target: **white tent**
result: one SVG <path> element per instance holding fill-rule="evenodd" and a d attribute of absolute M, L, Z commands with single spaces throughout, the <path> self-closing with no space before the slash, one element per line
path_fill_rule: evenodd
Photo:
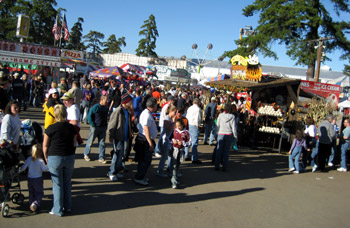
<path fill-rule="evenodd" d="M 348 100 L 344 100 L 346 101 L 341 102 L 338 104 L 338 108 L 342 108 L 340 109 L 346 108 L 350 108 L 350 101 Z"/>
<path fill-rule="evenodd" d="M 350 85 L 350 76 L 342 76 L 340 77 L 335 79 L 327 82 L 328 83 L 332 84 L 339 85 L 342 87 L 349 87 Z"/>

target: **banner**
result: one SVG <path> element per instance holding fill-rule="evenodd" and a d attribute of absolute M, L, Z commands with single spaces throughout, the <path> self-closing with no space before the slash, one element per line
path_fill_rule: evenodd
<path fill-rule="evenodd" d="M 35 44 L 19 43 L 3 41 L 0 41 L 0 50 L 12 52 L 15 52 L 28 54 L 49 56 L 58 57 L 60 56 L 60 49 L 51 47 L 43 46 Z"/>
<path fill-rule="evenodd" d="M 339 97 L 341 90 L 341 86 L 337 85 L 322 83 L 302 80 L 300 85 L 300 89 L 308 93 L 310 93 L 327 99 L 327 101 L 332 102 L 336 104 L 339 102 Z"/>
<path fill-rule="evenodd" d="M 28 64 L 37 65 L 55 67 L 60 67 L 61 63 L 62 62 L 59 62 L 47 60 L 34 59 L 18 57 L 0 56 L 0 62 L 8 62 L 13 63 Z"/>
<path fill-rule="evenodd" d="M 61 57 L 65 58 L 69 58 L 80 59 L 82 60 L 84 56 L 83 57 L 83 52 L 81 51 L 72 50 L 68 50 L 62 49 L 61 53 Z"/>

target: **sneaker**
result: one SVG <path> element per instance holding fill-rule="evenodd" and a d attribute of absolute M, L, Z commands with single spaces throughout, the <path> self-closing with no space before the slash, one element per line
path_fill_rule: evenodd
<path fill-rule="evenodd" d="M 316 165 L 314 165 L 312 169 L 312 172 L 315 172 L 316 171 L 318 166 Z"/>
<path fill-rule="evenodd" d="M 155 157 L 160 158 L 162 157 L 160 153 L 156 152 L 155 153 Z"/>
<path fill-rule="evenodd" d="M 134 179 L 135 183 L 145 186 L 147 186 L 149 184 L 146 180 L 142 180 Z"/>
<path fill-rule="evenodd" d="M 292 172 L 295 174 L 299 174 L 299 171 L 296 170 Z"/>
<path fill-rule="evenodd" d="M 161 173 L 157 172 L 157 176 L 162 177 L 168 177 L 168 175 L 164 173 Z"/>
<path fill-rule="evenodd" d="M 108 162 L 106 160 L 102 158 L 103 159 L 99 159 L 99 162 L 105 164 Z"/>
<path fill-rule="evenodd" d="M 125 176 L 123 174 L 119 173 L 117 173 L 116 177 L 119 178 L 123 178 Z"/>
<path fill-rule="evenodd" d="M 88 155 L 84 155 L 85 162 L 86 161 L 91 161 L 91 160 Z"/>
<path fill-rule="evenodd" d="M 347 169 L 342 167 L 341 167 L 337 169 L 337 171 L 342 172 L 347 172 Z"/>
<path fill-rule="evenodd" d="M 177 187 L 176 183 L 175 185 L 174 183 L 172 186 L 173 189 L 176 189 Z"/>
<path fill-rule="evenodd" d="M 194 164 L 201 164 L 203 163 L 199 160 L 196 160 L 191 162 Z"/>
<path fill-rule="evenodd" d="M 289 168 L 288 172 L 292 172 L 295 171 L 295 168 Z"/>
<path fill-rule="evenodd" d="M 333 167 L 335 165 L 331 162 L 329 162 L 328 165 L 329 167 Z"/>
<path fill-rule="evenodd" d="M 117 176 L 115 175 L 108 175 L 110 180 L 113 182 L 116 182 L 117 180 Z"/>
<path fill-rule="evenodd" d="M 36 212 L 37 209 L 37 205 L 34 203 L 33 202 L 30 206 L 30 209 L 32 212 Z"/>

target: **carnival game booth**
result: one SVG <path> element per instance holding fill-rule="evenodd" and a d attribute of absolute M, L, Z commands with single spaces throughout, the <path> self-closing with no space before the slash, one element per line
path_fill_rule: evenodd
<path fill-rule="evenodd" d="M 294 79 L 268 74 L 263 74 L 256 56 L 245 58 L 241 56 L 236 56 L 231 59 L 232 66 L 231 69 L 231 79 L 207 82 L 206 84 L 219 90 L 232 92 L 240 94 L 243 92 L 247 93 L 246 103 L 245 108 L 247 113 L 247 117 L 239 127 L 243 129 L 241 139 L 246 140 L 245 144 L 254 147 L 261 147 L 268 148 L 280 152 L 282 145 L 282 139 L 289 135 L 290 129 L 285 129 L 289 108 L 292 103 L 298 103 L 300 80 Z"/>

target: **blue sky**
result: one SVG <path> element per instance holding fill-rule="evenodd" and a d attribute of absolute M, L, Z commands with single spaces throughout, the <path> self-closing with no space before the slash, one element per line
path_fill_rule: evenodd
<path fill-rule="evenodd" d="M 136 0 L 123 1 L 113 0 L 102 0 L 98 1 L 86 0 L 57 0 L 57 7 L 66 9 L 67 22 L 70 29 L 77 22 L 77 18 L 81 16 L 84 20 L 83 27 L 83 35 L 87 34 L 90 30 L 94 30 L 103 33 L 106 40 L 111 34 L 115 34 L 117 38 L 124 36 L 126 40 L 126 47 L 122 48 L 123 52 L 135 54 L 140 38 L 138 35 L 140 28 L 152 13 L 155 17 L 159 34 L 156 44 L 156 53 L 160 56 L 169 56 L 180 57 L 185 54 L 189 59 L 197 57 L 191 47 L 195 43 L 198 45 L 197 52 L 200 58 L 203 58 L 209 43 L 213 43 L 213 49 L 207 53 L 206 59 L 217 59 L 224 51 L 236 49 L 237 47 L 233 40 L 239 39 L 239 29 L 248 25 L 257 26 L 258 16 L 250 17 L 243 17 L 242 10 L 245 6 L 254 2 L 253 0 L 238 1 L 220 0 L 213 1 L 205 0 L 178 0 L 174 1 L 162 0 L 150 0 L 146 1 Z M 285 48 L 276 44 L 272 46 L 272 49 L 277 52 L 279 59 L 276 61 L 270 58 L 259 58 L 262 65 L 286 66 L 295 67 L 295 62 L 285 55 Z M 333 61 L 327 61 L 326 65 L 330 66 L 333 71 L 342 71 L 345 65 L 350 63 L 339 60 L 340 52 L 326 55 Z M 350 21 L 350 15 L 341 15 L 342 19 Z M 323 2 L 330 2 L 326 0 Z"/>

